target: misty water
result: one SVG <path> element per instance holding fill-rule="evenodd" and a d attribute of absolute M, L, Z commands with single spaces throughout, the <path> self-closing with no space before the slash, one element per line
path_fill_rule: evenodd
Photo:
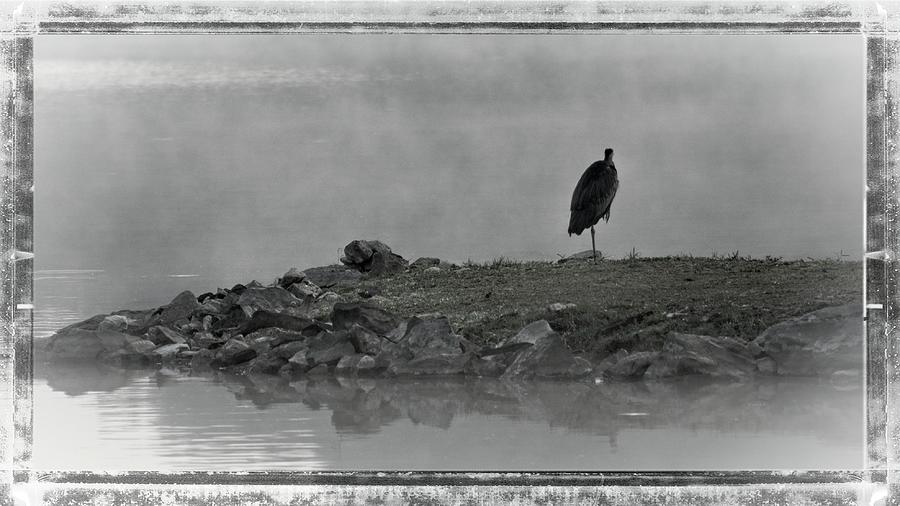
<path fill-rule="evenodd" d="M 265 285 L 286 271 L 337 262 L 344 245 L 355 239 L 380 239 L 409 260 L 428 255 L 459 263 L 501 257 L 551 259 L 590 248 L 590 238 L 565 235 L 571 191 L 585 167 L 614 146 L 621 185 L 609 221 L 598 226 L 597 243 L 604 255 L 620 259 L 633 249 L 644 256 L 732 254 L 793 258 L 863 255 L 864 37 L 836 37 L 589 34 L 457 36 L 451 35 L 246 35 L 41 37 L 35 40 L 34 89 L 35 238 L 35 337 L 41 339 L 69 323 L 112 310 L 159 307 L 187 288 L 197 294 L 256 279 Z M 34 386 L 35 469 L 816 469 L 861 467 L 863 452 L 863 397 L 861 385 L 795 378 L 744 383 L 575 384 L 430 381 L 308 382 L 281 385 L 273 379 L 48 366 L 36 364 Z"/>
<path fill-rule="evenodd" d="M 35 366 L 33 468 L 41 470 L 362 470 L 633 470 L 750 469 L 859 469 L 863 456 L 863 391 L 860 382 L 813 379 L 765 379 L 742 383 L 688 379 L 655 383 L 503 382 L 496 380 L 357 380 L 328 378 L 288 382 L 272 376 L 193 375 L 173 370 L 120 370 L 97 366 L 74 367 L 44 364 L 39 359 Z M 36 275 L 35 337 L 40 340 L 68 323 L 123 307 L 136 308 L 160 305 L 182 289 L 206 290 L 211 280 L 197 277 L 148 277 L 131 280 L 146 287 L 147 298 L 127 298 L 117 288 L 131 284 L 101 271 L 39 271 Z"/>

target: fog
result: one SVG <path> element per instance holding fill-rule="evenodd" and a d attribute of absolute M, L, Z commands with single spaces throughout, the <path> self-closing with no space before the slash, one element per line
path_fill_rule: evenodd
<path fill-rule="evenodd" d="M 290 268 L 335 263 L 343 246 L 352 239 L 381 239 L 404 257 L 435 256 L 458 262 L 503 256 L 549 259 L 590 248 L 590 235 L 566 236 L 570 195 L 583 170 L 612 146 L 621 184 L 608 223 L 597 225 L 597 246 L 606 256 L 621 257 L 634 248 L 644 256 L 684 253 L 830 257 L 863 254 L 864 40 L 856 35 L 332 35 L 231 35 L 42 36 L 35 39 L 35 244 L 37 269 L 90 268 L 154 274 L 277 275 Z"/>

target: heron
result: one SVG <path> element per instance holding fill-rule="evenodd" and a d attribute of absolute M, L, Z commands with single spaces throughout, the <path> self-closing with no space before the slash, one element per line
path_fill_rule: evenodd
<path fill-rule="evenodd" d="M 594 226 L 602 219 L 609 221 L 611 205 L 616 194 L 619 185 L 616 168 L 613 162 L 613 149 L 607 147 L 604 159 L 593 163 L 587 168 L 579 180 L 573 193 L 570 208 L 571 213 L 568 228 L 569 235 L 580 235 L 585 229 L 590 228 L 592 244 L 592 258 L 596 263 L 595 231 Z"/>

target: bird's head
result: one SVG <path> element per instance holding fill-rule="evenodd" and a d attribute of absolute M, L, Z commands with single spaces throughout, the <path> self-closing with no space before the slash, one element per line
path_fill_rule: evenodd
<path fill-rule="evenodd" d="M 605 151 L 605 160 L 608 161 L 612 161 L 613 155 L 613 149 L 611 148 L 606 148 Z"/>

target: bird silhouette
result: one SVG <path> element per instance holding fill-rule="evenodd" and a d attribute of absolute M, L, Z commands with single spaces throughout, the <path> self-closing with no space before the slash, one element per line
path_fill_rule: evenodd
<path fill-rule="evenodd" d="M 574 190 L 570 207 L 571 214 L 568 229 L 569 236 L 573 234 L 580 235 L 585 229 L 590 228 L 592 243 L 592 257 L 596 261 L 595 231 L 594 226 L 602 218 L 608 222 L 610 215 L 610 208 L 617 191 L 619 185 L 616 168 L 613 162 L 613 149 L 607 147 L 604 160 L 594 162 L 587 168 L 579 180 Z"/>

